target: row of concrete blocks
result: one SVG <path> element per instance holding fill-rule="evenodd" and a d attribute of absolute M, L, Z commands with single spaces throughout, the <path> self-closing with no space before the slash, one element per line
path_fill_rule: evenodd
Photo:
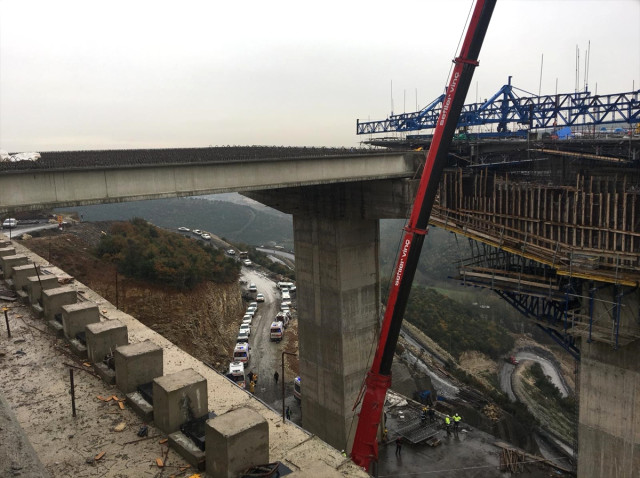
<path fill-rule="evenodd" d="M 15 254 L 15 249 L 4 241 L 0 241 L 0 263 L 6 283 L 13 287 L 22 299 L 28 300 L 36 313 L 43 316 L 49 326 L 68 340 L 72 349 L 83 358 L 87 358 L 101 377 L 108 383 L 114 383 L 126 395 L 127 401 L 146 423 L 154 422 L 155 426 L 168 435 L 170 445 L 196 468 L 205 469 L 210 477 L 234 477 L 249 467 L 267 463 L 269 459 L 269 434 L 267 421 L 258 413 L 248 408 L 237 409 L 218 416 L 208 413 L 207 380 L 194 370 L 189 369 L 163 376 L 163 349 L 150 341 L 129 345 L 127 327 L 118 320 L 101 320 L 98 306 L 90 301 L 77 302 L 77 293 L 71 286 L 60 287 L 57 277 L 46 274 L 28 262 L 27 256 Z M 181 426 L 196 419 L 202 419 L 198 433 L 204 431 L 205 451 L 200 450 L 192 440 L 181 432 Z M 152 383 L 152 405 L 142 396 L 138 387 Z M 105 357 L 113 356 L 114 371 L 105 362 Z M 85 345 L 75 337 L 80 332 L 85 332 Z"/>

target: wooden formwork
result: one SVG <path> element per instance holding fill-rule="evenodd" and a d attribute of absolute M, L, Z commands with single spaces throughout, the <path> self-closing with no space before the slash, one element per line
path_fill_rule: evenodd
<path fill-rule="evenodd" d="M 554 267 L 559 274 L 627 285 L 636 285 L 640 279 L 640 189 L 623 174 L 611 177 L 599 177 L 578 172 L 572 185 L 550 184 L 542 178 L 513 179 L 506 173 L 496 173 L 486 170 L 471 174 L 460 169 L 444 171 L 436 204 L 431 217 L 432 224 Z"/>

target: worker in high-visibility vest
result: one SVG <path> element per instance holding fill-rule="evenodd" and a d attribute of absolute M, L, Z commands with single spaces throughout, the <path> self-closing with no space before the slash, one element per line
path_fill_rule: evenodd
<path fill-rule="evenodd" d="M 249 388 L 250 393 L 254 394 L 255 390 L 255 383 L 254 381 L 250 381 Z"/>
<path fill-rule="evenodd" d="M 450 435 L 451 433 L 450 429 L 451 421 L 451 417 L 448 415 L 446 415 L 445 420 L 445 425 L 447 433 L 447 435 Z"/>
<path fill-rule="evenodd" d="M 455 413 L 453 417 L 454 425 L 454 431 L 457 435 L 459 429 L 459 425 L 461 420 L 461 417 L 457 414 L 459 413 Z"/>

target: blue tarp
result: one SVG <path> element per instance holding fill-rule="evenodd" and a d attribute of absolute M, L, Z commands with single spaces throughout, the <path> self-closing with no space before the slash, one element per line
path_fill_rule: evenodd
<path fill-rule="evenodd" d="M 567 139 L 571 137 L 572 136 L 572 132 L 570 127 L 565 127 L 557 131 L 558 140 L 559 139 Z"/>

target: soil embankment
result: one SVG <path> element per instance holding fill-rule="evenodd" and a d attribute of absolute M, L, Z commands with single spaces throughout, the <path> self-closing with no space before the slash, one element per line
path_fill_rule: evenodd
<path fill-rule="evenodd" d="M 109 229 L 110 223 L 77 223 L 64 232 L 54 230 L 21 242 L 28 248 L 65 271 L 122 310 L 137 318 L 141 322 L 156 331 L 191 355 L 221 371 L 226 367 L 233 351 L 236 329 L 233 325 L 242 314 L 244 307 L 238 283 L 220 284 L 206 282 L 189 291 L 181 291 L 166 286 L 150 284 L 116 275 L 115 265 L 96 258 L 92 253 L 102 234 Z"/>

